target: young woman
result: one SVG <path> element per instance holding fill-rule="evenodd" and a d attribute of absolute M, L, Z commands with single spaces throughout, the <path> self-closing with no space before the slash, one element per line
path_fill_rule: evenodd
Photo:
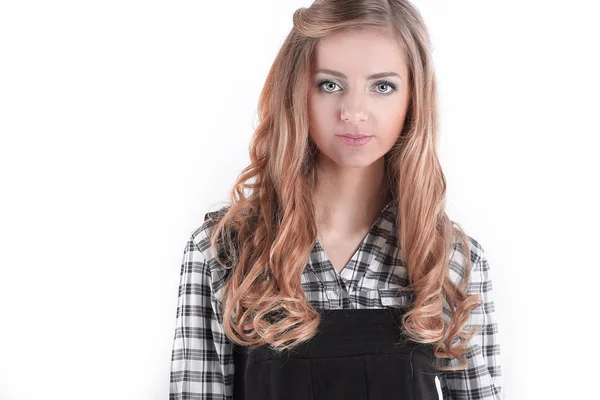
<path fill-rule="evenodd" d="M 251 164 L 241 174 L 232 191 L 230 205 L 206 214 L 204 223 L 191 234 L 183 255 L 170 380 L 170 399 L 233 399 L 237 400 L 354 399 L 501 399 L 502 391 L 500 353 L 489 266 L 481 244 L 467 234 L 445 214 L 445 179 L 436 153 L 437 133 L 436 87 L 427 31 L 420 13 L 406 0 L 323 0 L 294 12 L 294 25 L 271 68 L 259 101 L 260 123 L 251 141 Z"/>

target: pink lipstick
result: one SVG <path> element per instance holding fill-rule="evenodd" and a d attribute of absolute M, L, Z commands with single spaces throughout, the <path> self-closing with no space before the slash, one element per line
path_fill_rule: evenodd
<path fill-rule="evenodd" d="M 361 135 L 344 134 L 342 135 L 335 135 L 339 138 L 346 144 L 352 146 L 360 146 L 364 145 L 370 141 L 372 137 L 373 136 Z"/>

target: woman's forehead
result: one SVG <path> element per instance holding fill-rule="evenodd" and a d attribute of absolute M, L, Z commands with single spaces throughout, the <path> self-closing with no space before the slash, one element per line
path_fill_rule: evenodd
<path fill-rule="evenodd" d="M 323 69 L 336 71 L 348 76 L 366 78 L 368 74 L 383 72 L 395 72 L 401 76 L 406 76 L 406 60 L 402 48 L 397 40 L 376 30 L 362 30 L 339 32 L 320 39 L 315 50 L 313 64 L 313 73 Z"/>

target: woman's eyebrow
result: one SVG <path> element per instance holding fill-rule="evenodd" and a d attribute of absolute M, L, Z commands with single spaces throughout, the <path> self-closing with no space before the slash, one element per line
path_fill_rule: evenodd
<path fill-rule="evenodd" d="M 366 77 L 367 80 L 377 79 L 379 78 L 391 76 L 395 76 L 396 77 L 401 78 L 400 75 L 394 72 L 380 72 L 382 73 L 378 73 L 372 74 Z M 343 79 L 347 80 L 347 76 L 344 74 L 340 72 L 328 69 L 320 68 L 315 71 L 315 73 L 325 73 L 333 75 Z"/>

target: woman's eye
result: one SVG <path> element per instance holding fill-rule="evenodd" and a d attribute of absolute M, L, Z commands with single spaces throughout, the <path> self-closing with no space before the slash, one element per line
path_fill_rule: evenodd
<path fill-rule="evenodd" d="M 323 89 L 323 88 L 328 87 L 324 90 L 327 92 L 331 94 L 333 89 L 335 89 L 335 86 L 339 86 L 335 83 L 330 81 L 324 81 L 319 84 L 319 87 Z"/>
<path fill-rule="evenodd" d="M 389 87 L 389 85 L 385 84 L 378 84 L 377 87 L 379 88 L 383 87 L 384 89 L 382 90 L 381 91 L 382 94 L 386 94 L 389 93 L 389 92 L 385 90 L 386 87 Z"/>
<path fill-rule="evenodd" d="M 382 92 L 378 92 L 384 95 L 388 95 L 395 91 L 396 89 L 395 85 L 393 83 L 385 81 L 381 82 L 379 82 L 375 85 L 378 87 L 387 87 L 391 89 L 389 91 L 385 91 L 385 88 Z"/>
<path fill-rule="evenodd" d="M 384 88 L 380 91 L 376 90 L 377 93 L 384 95 L 390 95 L 396 90 L 396 86 L 392 83 L 387 81 L 382 81 L 375 84 L 375 86 L 379 88 Z M 327 93 L 336 93 L 335 88 L 340 86 L 336 83 L 331 81 L 326 80 L 322 81 L 318 84 L 318 88 L 319 88 Z M 386 90 L 387 87 L 390 90 Z"/>

